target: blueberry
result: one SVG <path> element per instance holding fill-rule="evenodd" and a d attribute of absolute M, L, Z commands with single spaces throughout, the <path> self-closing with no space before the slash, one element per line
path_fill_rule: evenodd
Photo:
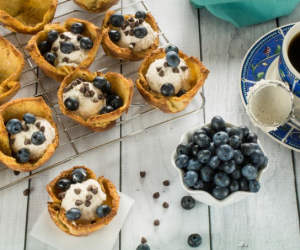
<path fill-rule="evenodd" d="M 207 135 L 206 134 L 206 132 L 204 130 L 200 129 L 196 129 L 193 133 L 192 137 L 192 141 L 195 142 L 196 142 L 196 137 L 201 134 Z"/>
<path fill-rule="evenodd" d="M 168 97 L 170 97 L 174 95 L 175 91 L 175 89 L 173 85 L 169 83 L 166 83 L 162 85 L 160 90 L 162 95 Z"/>
<path fill-rule="evenodd" d="M 231 129 L 230 127 L 226 127 L 225 130 L 225 131 L 228 135 Z"/>
<path fill-rule="evenodd" d="M 121 35 L 119 31 L 115 30 L 110 30 L 108 33 L 109 37 L 112 42 L 116 42 L 120 41 L 121 37 Z"/>
<path fill-rule="evenodd" d="M 144 244 L 140 244 L 136 249 L 137 250 L 150 250 L 150 248 L 145 242 Z"/>
<path fill-rule="evenodd" d="M 57 31 L 55 30 L 50 30 L 47 36 L 47 40 L 50 44 L 51 43 L 55 42 L 58 38 L 59 35 Z"/>
<path fill-rule="evenodd" d="M 256 143 L 250 143 L 254 146 L 255 150 L 261 150 L 260 146 Z"/>
<path fill-rule="evenodd" d="M 97 206 L 96 213 L 99 218 L 103 218 L 110 214 L 111 210 L 111 207 L 108 205 L 100 205 L 98 208 Z"/>
<path fill-rule="evenodd" d="M 229 138 L 229 142 L 228 144 L 234 149 L 235 149 L 239 148 L 242 142 L 242 140 L 238 135 L 234 135 Z"/>
<path fill-rule="evenodd" d="M 19 150 L 18 151 L 16 155 L 16 158 L 17 162 L 21 163 L 25 163 L 29 161 L 30 155 L 30 151 L 28 149 L 24 148 L 23 148 Z"/>
<path fill-rule="evenodd" d="M 146 17 L 146 13 L 143 11 L 137 11 L 135 14 L 135 18 L 138 19 L 140 18 L 145 19 Z"/>
<path fill-rule="evenodd" d="M 108 96 L 107 99 L 107 103 L 108 105 L 113 107 L 115 110 L 123 106 L 124 103 L 122 98 L 120 96 L 113 94 L 112 94 Z"/>
<path fill-rule="evenodd" d="M 210 143 L 210 144 L 206 149 L 210 151 L 212 154 L 213 155 L 217 154 L 216 153 L 216 148 L 213 142 Z"/>
<path fill-rule="evenodd" d="M 252 165 L 250 164 L 245 165 L 242 169 L 242 175 L 248 179 L 249 180 L 253 180 L 257 178 L 258 172 L 257 168 L 256 168 Z"/>
<path fill-rule="evenodd" d="M 197 157 L 198 161 L 202 163 L 208 163 L 212 156 L 211 152 L 208 150 L 202 150 L 198 152 Z"/>
<path fill-rule="evenodd" d="M 171 52 L 169 51 L 173 51 L 177 53 L 178 55 L 179 51 L 179 50 L 177 46 L 173 45 L 170 45 L 166 47 L 165 52 L 166 53 Z"/>
<path fill-rule="evenodd" d="M 200 181 L 199 179 L 193 187 L 194 189 L 199 190 L 204 190 L 206 187 L 205 183 L 201 180 Z"/>
<path fill-rule="evenodd" d="M 221 187 L 227 187 L 230 183 L 230 179 L 227 174 L 226 174 L 222 172 L 217 172 L 219 173 L 216 173 L 213 179 L 214 184 Z"/>
<path fill-rule="evenodd" d="M 249 191 L 249 181 L 245 178 L 244 178 L 240 180 L 240 190 L 243 191 Z"/>
<path fill-rule="evenodd" d="M 260 189 L 261 186 L 259 182 L 255 180 L 251 180 L 249 183 L 249 188 L 250 192 L 257 193 Z"/>
<path fill-rule="evenodd" d="M 134 29 L 134 35 L 136 38 L 140 38 L 141 39 L 147 36 L 148 32 L 146 28 L 147 27 L 141 26 L 140 26 Z"/>
<path fill-rule="evenodd" d="M 180 63 L 180 59 L 177 53 L 173 51 L 169 51 L 166 55 L 166 59 L 169 66 L 174 68 L 178 66 Z"/>
<path fill-rule="evenodd" d="M 250 163 L 250 157 L 246 155 L 244 155 L 244 159 L 241 165 L 243 166 L 249 163 Z"/>
<path fill-rule="evenodd" d="M 66 216 L 68 220 L 73 221 L 80 219 L 81 215 L 81 211 L 79 209 L 75 208 L 72 208 L 66 212 Z"/>
<path fill-rule="evenodd" d="M 231 178 L 237 180 L 241 179 L 242 175 L 241 168 L 237 166 L 236 168 L 230 175 Z"/>
<path fill-rule="evenodd" d="M 69 97 L 65 99 L 64 104 L 67 109 L 71 111 L 76 111 L 79 107 L 79 101 L 74 97 Z"/>
<path fill-rule="evenodd" d="M 51 50 L 51 44 L 46 41 L 42 41 L 38 46 L 39 52 L 40 50 L 41 55 L 43 55 Z"/>
<path fill-rule="evenodd" d="M 182 90 L 181 90 L 175 95 L 178 97 L 180 97 L 186 93 L 188 91 Z"/>
<path fill-rule="evenodd" d="M 203 130 L 207 133 L 205 134 L 211 138 L 213 136 L 213 132 L 211 128 L 207 126 L 203 127 L 202 126 L 202 130 Z"/>
<path fill-rule="evenodd" d="M 218 186 L 214 188 L 212 194 L 216 199 L 221 200 L 225 199 L 227 196 L 228 198 L 229 192 L 228 188 L 224 187 L 220 187 Z"/>
<path fill-rule="evenodd" d="M 56 56 L 52 53 L 48 52 L 44 54 L 44 59 L 49 63 L 52 65 L 54 65 L 54 60 L 55 62 Z"/>
<path fill-rule="evenodd" d="M 198 172 L 193 171 L 189 171 L 185 173 L 183 177 L 183 182 L 189 187 L 193 187 L 196 183 L 198 181 L 199 177 L 197 173 Z"/>
<path fill-rule="evenodd" d="M 210 142 L 211 142 L 210 138 L 205 134 L 200 134 L 196 136 L 195 141 L 199 146 L 201 148 L 205 148 L 210 146 Z"/>
<path fill-rule="evenodd" d="M 61 41 L 60 48 L 61 52 L 65 54 L 69 54 L 71 53 L 75 50 L 75 46 L 72 42 L 68 41 L 63 41 L 62 43 Z M 81 41 L 83 39 L 82 37 Z"/>
<path fill-rule="evenodd" d="M 44 133 L 43 133 L 39 131 L 38 131 L 34 133 L 33 133 L 31 137 L 31 140 L 32 144 L 36 145 L 40 145 L 44 143 L 46 139 Z"/>
<path fill-rule="evenodd" d="M 21 132 L 22 130 L 22 124 L 20 120 L 16 119 L 13 119 L 9 120 L 6 124 L 6 129 L 9 134 L 13 135 Z"/>
<path fill-rule="evenodd" d="M 243 132 L 240 128 L 232 127 L 231 129 L 230 127 L 229 133 L 228 131 L 229 137 L 236 135 L 242 140 L 244 135 L 243 136 Z"/>
<path fill-rule="evenodd" d="M 175 164 L 178 168 L 183 169 L 181 168 L 186 168 L 188 164 L 189 159 L 190 158 L 186 155 L 180 154 L 182 155 L 178 155 L 175 161 Z"/>
<path fill-rule="evenodd" d="M 225 131 L 225 122 L 222 117 L 218 116 L 216 116 L 212 118 L 211 122 L 211 126 L 214 131 L 217 132 L 221 131 Z"/>
<path fill-rule="evenodd" d="M 35 115 L 34 115 L 30 113 L 25 113 L 23 116 L 23 120 L 24 120 L 26 124 L 34 124 L 36 122 L 36 118 Z"/>
<path fill-rule="evenodd" d="M 258 138 L 257 134 L 256 134 L 252 132 L 250 132 L 246 138 L 246 142 L 251 143 L 257 143 L 257 138 Z"/>
<path fill-rule="evenodd" d="M 115 109 L 111 106 L 105 106 L 100 110 L 99 114 L 106 114 L 114 111 Z"/>
<path fill-rule="evenodd" d="M 225 161 L 222 165 L 223 167 L 223 171 L 227 174 L 231 174 L 234 171 L 236 170 L 236 164 L 234 160 L 232 160 L 234 159 L 230 160 L 226 162 Z"/>
<path fill-rule="evenodd" d="M 209 182 L 213 179 L 214 175 L 214 170 L 208 166 L 204 166 L 200 171 L 200 175 L 202 180 L 205 182 Z"/>
<path fill-rule="evenodd" d="M 56 184 L 56 188 L 57 186 L 60 190 L 65 191 L 69 189 L 71 185 L 71 180 L 66 178 L 61 178 L 63 179 L 59 179 Z"/>
<path fill-rule="evenodd" d="M 194 208 L 196 204 L 196 201 L 190 196 L 184 196 L 181 200 L 181 204 L 182 208 L 184 208 L 186 210 L 190 210 Z"/>
<path fill-rule="evenodd" d="M 201 164 L 197 159 L 190 159 L 187 166 L 187 169 L 191 171 L 200 171 L 200 170 L 203 166 L 202 162 Z"/>
<path fill-rule="evenodd" d="M 244 156 L 240 150 L 236 150 L 234 151 L 234 155 L 233 159 L 237 165 L 243 164 L 242 163 L 244 160 Z"/>
<path fill-rule="evenodd" d="M 239 182 L 237 180 L 233 179 L 232 180 L 231 178 L 230 183 L 228 187 L 228 188 L 230 192 L 231 193 L 232 193 L 239 190 Z"/>
<path fill-rule="evenodd" d="M 188 237 L 188 241 L 187 241 L 189 246 L 195 248 L 201 245 L 202 243 L 202 237 L 198 234 L 192 234 Z"/>
<path fill-rule="evenodd" d="M 83 23 L 76 22 L 75 24 L 74 22 L 71 26 L 71 32 L 74 34 L 82 34 L 85 28 Z"/>
<path fill-rule="evenodd" d="M 90 38 L 86 37 L 82 37 L 84 38 L 81 38 L 80 42 L 80 46 L 82 49 L 89 50 L 93 47 L 93 42 Z"/>
<path fill-rule="evenodd" d="M 189 142 L 187 145 L 188 150 L 188 154 L 191 155 L 192 150 L 193 146 L 194 146 L 196 145 L 192 142 Z"/>
<path fill-rule="evenodd" d="M 217 148 L 216 153 L 218 157 L 220 160 L 227 161 L 233 158 L 234 154 L 234 150 L 231 146 L 224 144 L 226 145 L 222 145 Z"/>
<path fill-rule="evenodd" d="M 72 181 L 75 183 L 81 183 L 85 181 L 86 181 L 87 177 L 87 173 L 85 169 L 81 168 L 79 168 L 75 169 L 72 173 Z"/>
<path fill-rule="evenodd" d="M 240 149 L 242 153 L 249 156 L 250 155 L 254 153 L 255 149 L 254 145 L 251 143 L 243 143 L 242 145 L 241 143 L 241 147 Z"/>
<path fill-rule="evenodd" d="M 192 149 L 191 153 L 193 157 L 197 157 L 198 152 L 201 150 L 199 146 L 198 145 L 194 145 L 192 148 Z"/>
<path fill-rule="evenodd" d="M 121 26 L 124 22 L 124 16 L 120 14 L 114 13 L 116 14 L 112 14 L 109 21 L 112 26 L 117 27 L 121 27 Z"/>
<path fill-rule="evenodd" d="M 180 144 L 177 146 L 177 150 L 176 148 L 177 155 L 182 155 L 180 154 L 188 155 L 190 154 L 190 150 L 187 144 Z"/>
<path fill-rule="evenodd" d="M 246 137 L 249 133 L 249 128 L 247 126 L 243 125 L 242 125 L 238 127 L 242 130 L 243 134 L 243 137 Z"/>
<path fill-rule="evenodd" d="M 209 166 L 213 169 L 217 169 L 219 166 L 221 162 L 217 156 L 213 156 L 208 163 Z"/>
<path fill-rule="evenodd" d="M 213 137 L 213 141 L 216 146 L 221 146 L 219 145 L 227 144 L 229 139 L 229 137 L 227 133 L 223 131 L 219 131 L 221 132 L 217 132 Z"/>
<path fill-rule="evenodd" d="M 109 82 L 103 77 L 96 77 L 93 81 L 93 85 L 99 89 L 103 92 L 105 93 L 109 93 L 111 90 L 111 86 L 110 82 Z"/>
<path fill-rule="evenodd" d="M 259 150 L 255 150 L 250 156 L 250 162 L 255 166 L 253 167 L 257 167 L 257 168 L 263 165 L 265 158 L 264 154 Z"/>

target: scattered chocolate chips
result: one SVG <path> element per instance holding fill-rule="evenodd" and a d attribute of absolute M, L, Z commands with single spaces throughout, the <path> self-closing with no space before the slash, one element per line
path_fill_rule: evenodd
<path fill-rule="evenodd" d="M 54 52 L 58 51 L 58 47 L 52 47 L 52 49 Z"/>
<path fill-rule="evenodd" d="M 127 27 L 129 24 L 128 20 L 125 20 L 124 23 Z"/>
<path fill-rule="evenodd" d="M 89 90 L 88 92 L 87 90 L 84 94 L 85 97 L 91 97 Z"/>
<path fill-rule="evenodd" d="M 78 195 L 81 193 L 81 189 L 80 188 L 76 188 L 75 190 L 74 188 L 74 193 Z"/>
<path fill-rule="evenodd" d="M 121 26 L 121 29 L 124 30 L 126 29 L 126 26 L 124 22 Z"/>
<path fill-rule="evenodd" d="M 85 91 L 85 89 L 82 85 L 82 87 L 80 87 L 79 91 L 82 93 L 86 92 Z"/>
<path fill-rule="evenodd" d="M 15 139 L 9 139 L 9 144 L 12 145 L 15 141 Z"/>
<path fill-rule="evenodd" d="M 129 35 L 129 31 L 128 30 L 124 32 L 125 36 L 128 36 Z"/>
<path fill-rule="evenodd" d="M 160 221 L 159 220 L 155 220 L 154 222 L 154 226 L 159 226 L 160 225 Z"/>
<path fill-rule="evenodd" d="M 130 36 L 134 36 L 134 30 L 132 28 L 129 33 Z"/>
<path fill-rule="evenodd" d="M 35 125 L 37 128 L 40 128 L 41 123 L 40 122 L 36 122 Z"/>
<path fill-rule="evenodd" d="M 96 98 L 95 97 L 92 101 L 95 103 L 99 102 L 100 101 Z"/>
<path fill-rule="evenodd" d="M 180 67 L 183 72 L 187 70 L 189 68 L 186 66 L 182 66 Z"/>
<path fill-rule="evenodd" d="M 13 173 L 14 171 L 14 175 L 18 176 L 20 173 L 20 171 L 18 171 L 14 170 Z"/>
<path fill-rule="evenodd" d="M 130 22 L 130 27 L 133 28 L 135 28 L 135 23 L 133 21 L 131 24 Z"/>
<path fill-rule="evenodd" d="M 159 76 L 163 77 L 164 75 L 164 71 L 162 70 L 159 72 Z"/>
<path fill-rule="evenodd" d="M 75 203 L 76 206 L 78 206 L 82 205 L 83 202 L 80 200 L 76 200 Z"/>
<path fill-rule="evenodd" d="M 89 92 L 91 97 L 93 97 L 95 93 L 93 90 L 90 90 Z"/>
<path fill-rule="evenodd" d="M 132 16 L 127 20 L 130 22 L 134 22 L 134 18 Z"/>
<path fill-rule="evenodd" d="M 65 38 L 65 35 L 64 34 L 60 34 L 60 38 L 63 39 Z"/>
<path fill-rule="evenodd" d="M 28 196 L 30 192 L 29 189 L 25 189 L 23 192 L 24 197 L 25 196 Z"/>
<path fill-rule="evenodd" d="M 45 127 L 43 125 L 39 130 L 44 133 L 45 131 Z"/>
<path fill-rule="evenodd" d="M 74 87 L 71 85 L 68 86 L 63 89 L 63 92 L 66 93 L 72 89 Z"/>
<path fill-rule="evenodd" d="M 66 195 L 66 192 L 61 192 L 63 193 L 59 193 L 58 196 L 59 198 L 64 199 Z"/>
<path fill-rule="evenodd" d="M 80 50 L 80 47 L 79 46 L 75 46 L 74 51 L 76 51 Z"/>
<path fill-rule="evenodd" d="M 144 21 L 142 18 L 139 18 L 139 24 L 142 24 Z"/>
<path fill-rule="evenodd" d="M 134 48 L 136 44 L 134 43 L 130 43 L 129 46 L 129 48 L 133 49 Z"/>
<path fill-rule="evenodd" d="M 25 133 L 26 132 L 29 130 L 29 127 L 25 124 L 22 125 L 22 129 Z"/>
<path fill-rule="evenodd" d="M 98 192 L 98 188 L 96 187 L 97 188 L 93 188 L 92 193 L 96 195 Z"/>
<path fill-rule="evenodd" d="M 159 72 L 162 68 L 163 67 L 156 67 L 157 72 Z"/>
<path fill-rule="evenodd" d="M 174 68 L 172 68 L 173 73 L 179 73 L 179 69 L 176 67 Z"/>
<path fill-rule="evenodd" d="M 169 67 L 169 64 L 166 62 L 165 61 L 163 65 L 165 68 Z"/>
<path fill-rule="evenodd" d="M 83 36 L 82 35 L 78 35 L 77 37 L 77 41 L 80 41 L 81 40 Z"/>
<path fill-rule="evenodd" d="M 76 80 L 74 81 L 72 81 L 71 84 L 72 86 L 76 86 L 81 83 Z"/>
<path fill-rule="evenodd" d="M 170 185 L 170 181 L 169 180 L 165 180 L 164 182 L 163 180 L 163 185 L 165 186 L 169 186 Z"/>
<path fill-rule="evenodd" d="M 91 185 L 90 184 L 87 188 L 87 191 L 92 191 L 93 190 L 93 186 Z"/>
<path fill-rule="evenodd" d="M 164 208 L 169 208 L 169 204 L 166 202 L 164 202 L 163 205 Z"/>
<path fill-rule="evenodd" d="M 94 197 L 90 194 L 86 195 L 86 200 L 90 200 Z"/>
<path fill-rule="evenodd" d="M 30 145 L 31 144 L 31 140 L 29 139 L 25 139 L 24 141 L 24 145 Z"/>
<path fill-rule="evenodd" d="M 157 199 L 158 198 L 160 197 L 160 193 L 158 192 L 157 192 L 153 194 L 153 198 Z"/>
<path fill-rule="evenodd" d="M 69 58 L 68 57 L 64 57 L 62 60 L 62 62 L 64 62 L 68 63 L 69 62 Z"/>
<path fill-rule="evenodd" d="M 136 20 L 135 25 L 135 27 L 138 27 L 139 25 L 139 20 Z"/>
<path fill-rule="evenodd" d="M 98 94 L 98 99 L 101 100 L 106 99 L 105 95 L 104 94 L 100 94 L 99 96 Z"/>
<path fill-rule="evenodd" d="M 146 172 L 145 171 L 141 171 L 140 174 L 141 178 L 144 178 L 146 176 Z"/>
<path fill-rule="evenodd" d="M 91 202 L 88 200 L 85 201 L 85 206 L 88 207 L 91 205 Z"/>
<path fill-rule="evenodd" d="M 146 238 L 144 237 L 141 238 L 141 243 L 144 244 L 147 242 Z"/>

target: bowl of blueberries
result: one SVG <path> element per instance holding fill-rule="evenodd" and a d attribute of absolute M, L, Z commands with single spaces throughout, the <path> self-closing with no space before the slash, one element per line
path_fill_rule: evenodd
<path fill-rule="evenodd" d="M 178 170 L 183 188 L 195 199 L 210 206 L 223 206 L 237 202 L 248 196 L 258 192 L 261 187 L 260 181 L 263 174 L 268 168 L 268 159 L 255 133 L 249 131 L 248 126 L 237 126 L 226 122 L 219 116 L 214 116 L 210 123 L 195 127 L 189 130 L 183 134 L 180 143 L 174 151 L 171 160 L 174 167 Z"/>

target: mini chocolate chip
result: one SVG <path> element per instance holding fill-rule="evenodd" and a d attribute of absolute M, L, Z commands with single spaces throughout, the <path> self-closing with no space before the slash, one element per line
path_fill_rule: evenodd
<path fill-rule="evenodd" d="M 29 189 L 25 189 L 23 192 L 24 197 L 25 196 L 28 196 L 30 192 Z"/>
<path fill-rule="evenodd" d="M 82 205 L 83 202 L 80 200 L 76 200 L 75 203 L 76 206 L 78 206 Z"/>
<path fill-rule="evenodd" d="M 18 171 L 14 170 L 13 173 L 14 171 L 14 175 L 18 176 L 20 173 L 20 171 Z"/>
<path fill-rule="evenodd" d="M 78 84 L 82 82 L 83 81 L 79 78 L 75 80 L 79 83 Z"/>
<path fill-rule="evenodd" d="M 62 60 L 62 62 L 64 62 L 68 63 L 69 62 L 69 58 L 68 57 L 64 57 Z"/>
<path fill-rule="evenodd" d="M 58 55 L 58 54 L 54 52 L 53 54 L 56 58 Z"/>
<path fill-rule="evenodd" d="M 169 67 L 169 65 L 166 61 L 163 65 L 165 68 Z"/>
<path fill-rule="evenodd" d="M 173 73 L 179 73 L 179 69 L 176 67 L 174 68 L 172 68 Z"/>
<path fill-rule="evenodd" d="M 143 244 L 145 244 L 147 241 L 145 237 L 142 237 L 141 242 Z"/>
<path fill-rule="evenodd" d="M 91 185 L 90 184 L 87 188 L 87 191 L 92 191 L 93 190 L 93 186 Z"/>
<path fill-rule="evenodd" d="M 162 69 L 159 73 L 159 74 L 162 78 L 164 75 L 164 71 Z"/>
<path fill-rule="evenodd" d="M 80 47 L 79 46 L 75 46 L 74 51 L 76 51 L 80 50 Z"/>
<path fill-rule="evenodd" d="M 169 180 L 165 180 L 163 183 L 164 186 L 169 186 L 170 185 L 170 181 Z"/>
<path fill-rule="evenodd" d="M 61 192 L 63 193 L 59 193 L 58 196 L 59 198 L 64 199 L 66 195 L 66 192 Z"/>
<path fill-rule="evenodd" d="M 72 39 L 71 38 L 65 35 L 65 41 Z"/>
<path fill-rule="evenodd" d="M 58 47 L 52 47 L 52 49 L 54 52 L 58 51 Z"/>
<path fill-rule="evenodd" d="M 78 35 L 77 37 L 77 41 L 80 41 L 81 40 L 83 36 L 82 35 Z"/>
<path fill-rule="evenodd" d="M 91 202 L 88 200 L 85 201 L 85 206 L 88 207 L 91 205 Z"/>
<path fill-rule="evenodd" d="M 25 123 L 23 126 L 22 124 L 22 130 L 26 132 L 30 129 L 29 128 Z"/>
<path fill-rule="evenodd" d="M 15 141 L 15 139 L 9 139 L 9 144 L 12 145 Z"/>
<path fill-rule="evenodd" d="M 134 43 L 130 43 L 129 46 L 129 48 L 133 49 L 134 48 L 136 44 Z"/>
<path fill-rule="evenodd" d="M 74 188 L 74 193 L 78 195 L 81 193 L 81 189 L 80 188 L 76 188 L 75 190 Z"/>
<path fill-rule="evenodd" d="M 169 204 L 166 202 L 164 202 L 163 205 L 164 208 L 169 208 Z"/>
<path fill-rule="evenodd" d="M 65 38 L 65 35 L 64 34 L 60 34 L 60 38 L 63 39 Z"/>
<path fill-rule="evenodd" d="M 140 174 L 141 178 L 144 178 L 146 176 L 146 172 L 145 171 L 141 171 Z"/>
<path fill-rule="evenodd" d="M 144 21 L 142 18 L 139 18 L 139 24 L 142 24 Z"/>
<path fill-rule="evenodd" d="M 153 198 L 157 199 L 158 198 L 160 197 L 160 193 L 158 192 L 157 192 L 153 194 Z"/>
<path fill-rule="evenodd" d="M 186 66 L 182 66 L 180 67 L 182 71 L 185 71 L 189 68 Z"/>
<path fill-rule="evenodd" d="M 30 145 L 31 144 L 31 140 L 29 139 L 25 139 L 24 144 L 25 145 Z"/>
<path fill-rule="evenodd" d="M 89 90 L 88 92 L 87 90 L 84 94 L 85 97 L 91 97 Z"/>
<path fill-rule="evenodd" d="M 93 188 L 92 193 L 96 195 L 98 192 L 98 188 L 96 187 L 97 188 Z"/>
<path fill-rule="evenodd" d="M 136 20 L 135 25 L 135 27 L 138 27 L 139 25 L 139 20 Z"/>
<path fill-rule="evenodd" d="M 121 29 L 124 30 L 126 29 L 126 25 L 124 23 L 121 25 Z"/>
<path fill-rule="evenodd" d="M 72 81 L 70 85 L 75 86 L 76 86 L 80 83 L 76 80 L 74 81 Z M 68 58 L 68 60 L 69 60 L 69 59 Z"/>
<path fill-rule="evenodd" d="M 124 32 L 125 36 L 128 36 L 129 35 L 129 31 L 128 30 Z"/>
<path fill-rule="evenodd" d="M 85 91 L 85 89 L 82 85 L 82 87 L 80 87 L 79 91 L 82 93 L 86 92 Z"/>
<path fill-rule="evenodd" d="M 90 200 L 94 197 L 90 194 L 86 195 L 86 200 Z"/>
<path fill-rule="evenodd" d="M 98 95 L 98 99 L 101 100 L 105 99 L 105 96 L 103 94 L 99 94 L 101 95 Z"/>
<path fill-rule="evenodd" d="M 41 123 L 40 122 L 36 122 L 35 125 L 37 128 L 40 128 Z"/>
<path fill-rule="evenodd" d="M 133 28 L 135 28 L 135 23 L 130 23 L 130 27 Z"/>
<path fill-rule="evenodd" d="M 95 103 L 99 102 L 100 101 L 96 98 L 95 97 L 92 101 Z"/>
<path fill-rule="evenodd" d="M 157 72 L 159 72 L 162 68 L 163 67 L 156 67 Z"/>
<path fill-rule="evenodd" d="M 125 20 L 124 23 L 127 27 L 129 24 L 128 20 Z"/>
<path fill-rule="evenodd" d="M 134 18 L 132 16 L 127 20 L 130 22 L 134 22 Z"/>
<path fill-rule="evenodd" d="M 134 36 L 134 30 L 132 28 L 129 33 L 130 36 Z"/>
<path fill-rule="evenodd" d="M 93 90 L 90 90 L 89 92 L 91 97 L 93 97 L 95 93 Z"/>
<path fill-rule="evenodd" d="M 43 125 L 39 130 L 44 133 L 45 131 L 45 127 Z"/>
<path fill-rule="evenodd" d="M 160 221 L 159 220 L 155 220 L 154 222 L 154 226 L 159 226 L 160 225 Z"/>

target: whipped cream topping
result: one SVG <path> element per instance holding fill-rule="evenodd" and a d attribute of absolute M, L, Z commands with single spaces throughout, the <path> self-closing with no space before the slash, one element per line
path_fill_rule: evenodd
<path fill-rule="evenodd" d="M 65 32 L 60 34 L 57 40 L 52 44 L 52 47 L 50 52 L 55 54 L 56 56 L 54 63 L 55 66 L 58 67 L 65 65 L 77 67 L 81 62 L 87 58 L 88 50 L 82 49 L 80 46 L 80 38 L 83 36 L 76 34 L 71 33 L 73 32 Z M 75 47 L 75 50 L 69 54 L 64 54 L 60 49 L 60 42 L 64 42 L 62 41 L 68 41 L 73 43 Z"/>
<path fill-rule="evenodd" d="M 81 183 L 72 184 L 69 189 L 65 193 L 64 197 L 62 200 L 61 206 L 66 212 L 72 208 L 78 208 L 81 212 L 81 217 L 79 220 L 82 222 L 91 222 L 97 218 L 96 211 L 97 207 L 103 204 L 106 199 L 106 194 L 102 191 L 101 187 L 97 181 L 92 179 L 89 179 Z"/>
<path fill-rule="evenodd" d="M 157 59 L 150 65 L 148 70 L 146 74 L 146 79 L 148 84 L 152 91 L 156 93 L 160 93 L 161 86 L 166 83 L 169 83 L 173 85 L 175 89 L 175 95 L 182 89 L 186 91 L 190 90 L 190 85 L 189 81 L 190 75 L 190 70 L 187 65 L 185 61 L 180 57 L 180 64 L 175 68 L 170 67 L 167 63 L 165 58 L 162 59 Z"/>
<path fill-rule="evenodd" d="M 142 24 L 139 19 L 132 18 L 124 22 L 128 21 L 129 24 L 125 27 L 119 29 L 120 35 L 121 33 L 121 38 L 119 42 L 116 44 L 121 47 L 126 48 L 130 48 L 135 51 L 140 51 L 145 50 L 151 47 L 158 35 L 158 33 L 153 30 L 151 26 L 147 22 L 143 21 Z M 148 32 L 148 34 L 143 38 L 136 38 L 134 35 L 133 31 L 134 27 L 139 27 L 137 26 L 142 26 L 146 28 Z M 136 22 L 136 26 L 131 27 L 130 24 L 135 24 Z"/>
<path fill-rule="evenodd" d="M 55 131 L 53 127 L 51 125 L 46 119 L 40 117 L 36 117 L 36 121 L 35 124 L 27 124 L 23 121 L 22 120 L 23 130 L 19 133 L 11 136 L 10 138 L 11 148 L 14 153 L 17 153 L 20 149 L 25 148 L 29 150 L 30 152 L 30 156 L 29 160 L 31 161 L 35 161 L 39 159 L 43 156 L 47 149 L 50 144 L 52 144 L 55 138 Z M 35 145 L 31 142 L 31 138 L 33 133 L 38 132 L 36 131 L 40 131 L 44 133 L 46 139 L 43 144 L 39 145 Z"/>
<path fill-rule="evenodd" d="M 81 117 L 85 120 L 94 115 L 100 114 L 99 113 L 101 109 L 101 108 L 105 106 L 106 104 L 106 95 L 103 94 L 100 89 L 96 88 L 92 83 L 88 82 L 82 82 L 79 80 L 72 82 L 69 86 L 64 89 L 63 98 L 64 102 L 66 98 L 70 97 L 74 97 L 78 100 L 79 104 L 79 108 L 75 111 L 73 111 L 74 113 L 75 114 Z"/>

